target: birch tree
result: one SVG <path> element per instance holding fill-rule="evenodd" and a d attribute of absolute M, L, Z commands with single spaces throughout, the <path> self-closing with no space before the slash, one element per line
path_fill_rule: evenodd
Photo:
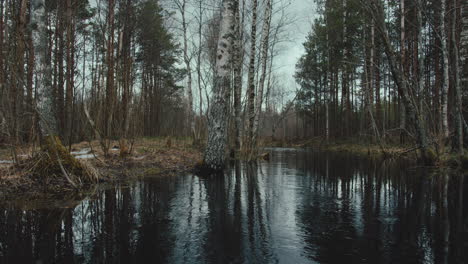
<path fill-rule="evenodd" d="M 174 0 L 175 3 L 180 13 L 181 17 L 181 23 L 183 34 L 183 52 L 184 62 L 186 67 L 187 73 L 187 81 L 188 107 L 188 118 L 190 123 L 190 127 L 193 139 L 196 141 L 198 141 L 197 135 L 195 129 L 195 120 L 193 114 L 193 103 L 192 82 L 192 78 L 191 59 L 188 52 L 189 47 L 188 46 L 188 25 L 186 21 L 186 14 L 187 0 Z M 201 19 L 200 21 L 200 27 L 201 25 Z M 201 13 L 200 16 L 201 18 Z"/>
<path fill-rule="evenodd" d="M 241 106 L 242 84 L 243 53 L 243 23 L 241 23 L 240 11 L 238 7 L 235 11 L 235 36 L 233 47 L 233 51 L 234 83 L 234 107 L 235 143 L 235 150 L 238 151 L 241 149 L 241 125 L 242 121 L 241 116 Z M 245 6 L 245 2 L 243 6 Z"/>
<path fill-rule="evenodd" d="M 31 0 L 31 12 L 30 27 L 33 29 L 32 34 L 32 39 L 34 47 L 35 63 L 35 67 L 37 79 L 36 84 L 36 88 L 41 94 L 41 99 L 39 103 L 40 123 L 41 132 L 44 136 L 48 135 L 53 136 L 57 136 L 57 126 L 55 116 L 53 112 L 53 104 L 52 75 L 50 64 L 47 61 L 47 54 L 48 40 L 46 22 L 47 18 L 45 8 L 45 4 L 44 0 Z"/>
<path fill-rule="evenodd" d="M 255 72 L 256 50 L 257 20 L 257 10 L 258 2 L 257 0 L 253 0 L 251 29 L 250 46 L 250 54 L 248 74 L 248 88 L 247 95 L 248 93 L 247 109 L 248 123 L 246 141 L 247 150 L 250 151 L 252 147 L 253 131 L 254 122 L 255 116 Z"/>
<path fill-rule="evenodd" d="M 212 103 L 210 107 L 208 123 L 208 137 L 207 144 L 204 155 L 204 165 L 211 170 L 218 171 L 223 169 L 225 164 L 225 158 L 227 143 L 228 110 L 230 99 L 230 69 L 232 53 L 232 44 L 234 33 L 235 10 L 238 8 L 238 0 L 223 0 L 222 11 L 222 15 L 219 38 L 217 48 L 216 65 L 216 69 L 211 101 Z"/>
<path fill-rule="evenodd" d="M 263 26 L 262 30 L 261 51 L 261 64 L 262 66 L 260 80 L 257 94 L 256 98 L 255 109 L 256 107 L 253 128 L 253 133 L 252 137 L 250 159 L 252 159 L 257 150 L 257 141 L 259 130 L 259 122 L 263 101 L 263 96 L 265 83 L 267 72 L 266 72 L 268 60 L 269 41 L 270 33 L 270 28 L 272 16 L 272 0 L 267 0 L 266 6 Z"/>
<path fill-rule="evenodd" d="M 448 119 L 448 96 L 449 74 L 449 58 L 447 46 L 447 37 L 445 17 L 446 17 L 446 4 L 447 6 L 446 0 L 441 0 L 440 23 L 440 30 L 441 46 L 443 59 L 443 63 L 441 93 L 441 112 L 440 110 L 441 129 L 443 136 L 447 138 L 449 136 Z"/>

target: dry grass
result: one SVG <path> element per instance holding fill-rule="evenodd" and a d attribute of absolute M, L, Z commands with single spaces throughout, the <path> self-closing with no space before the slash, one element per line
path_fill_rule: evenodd
<path fill-rule="evenodd" d="M 157 175 L 178 173 L 190 170 L 201 160 L 200 151 L 192 146 L 190 140 L 186 139 L 162 138 L 141 138 L 128 146 L 130 151 L 128 155 L 122 156 L 118 140 L 112 143 L 109 155 L 105 157 L 98 141 L 77 143 L 72 146 L 72 152 L 85 151 L 94 157 L 90 159 L 71 159 L 67 149 L 59 148 L 60 159 L 72 181 L 78 184 L 91 184 L 101 181 L 123 180 L 137 176 Z M 44 187 L 61 191 L 65 189 L 72 189 L 60 168 L 50 155 L 51 151 L 31 151 L 31 147 L 26 146 L 20 149 L 22 154 L 17 164 L 0 164 L 0 193 L 5 192 L 15 193 L 26 191 L 31 188 L 40 189 Z M 0 153 L 0 160 L 12 160 L 11 151 L 3 149 Z"/>
<path fill-rule="evenodd" d="M 349 141 L 333 141 L 326 143 L 322 137 L 318 137 L 312 139 L 286 142 L 278 141 L 265 140 L 264 143 L 266 146 L 281 147 L 310 147 L 324 151 L 337 152 L 345 152 L 355 154 L 353 155 L 379 157 L 383 156 L 390 157 L 401 157 L 414 154 L 417 152 L 408 152 L 408 149 L 412 146 L 404 146 L 385 144 L 383 146 L 373 143 L 361 143 L 357 141 L 347 140 Z"/>

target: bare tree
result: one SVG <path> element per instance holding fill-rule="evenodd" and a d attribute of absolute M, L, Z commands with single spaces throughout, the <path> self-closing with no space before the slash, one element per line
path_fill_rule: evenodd
<path fill-rule="evenodd" d="M 174 0 L 174 4 L 175 3 L 180 13 L 181 17 L 181 23 L 183 34 L 183 52 L 184 62 L 186 67 L 187 73 L 187 83 L 188 105 L 189 103 L 188 109 L 189 113 L 188 118 L 190 123 L 190 127 L 192 135 L 194 141 L 198 141 L 197 134 L 195 128 L 195 121 L 193 113 L 193 104 L 192 81 L 191 56 L 190 58 L 188 50 L 189 49 L 188 44 L 188 25 L 186 21 L 186 14 L 187 0 Z M 201 20 L 200 25 L 201 27 Z"/>
<path fill-rule="evenodd" d="M 249 151 L 252 149 L 253 130 L 255 115 L 255 72 L 256 50 L 257 20 L 257 10 L 258 2 L 257 0 L 253 0 L 251 29 L 250 46 L 250 56 L 248 74 L 247 95 L 248 93 L 247 109 L 248 123 L 246 139 L 246 143 L 245 145 Z"/>
<path fill-rule="evenodd" d="M 233 56 L 234 78 L 234 106 L 235 138 L 235 148 L 238 152 L 241 148 L 241 125 L 242 121 L 241 116 L 241 106 L 242 84 L 243 53 L 243 20 L 241 21 L 240 11 L 238 7 L 235 11 L 235 36 L 233 50 Z M 244 2 L 243 9 L 245 5 Z"/>
<path fill-rule="evenodd" d="M 112 128 L 113 121 L 114 117 L 114 109 L 116 101 L 116 92 L 114 80 L 114 55 L 115 35 L 114 37 L 115 27 L 114 19 L 115 17 L 115 0 L 108 0 L 108 5 L 107 24 L 108 28 L 107 41 L 106 60 L 107 68 L 106 85 L 106 89 L 105 124 L 105 136 L 107 141 L 106 148 L 103 150 L 107 156 L 110 145 L 110 139 Z"/>
<path fill-rule="evenodd" d="M 261 64 L 262 66 L 260 80 L 256 98 L 255 109 L 256 107 L 254 122 L 253 127 L 252 144 L 250 156 L 250 160 L 254 158 L 253 156 L 257 150 L 257 141 L 259 130 L 259 122 L 263 101 L 263 96 L 267 72 L 268 56 L 270 33 L 270 28 L 272 16 L 272 0 L 266 0 L 266 6 L 263 27 L 262 31 L 261 50 Z"/>
<path fill-rule="evenodd" d="M 443 74 L 441 92 L 441 109 L 440 114 L 441 126 L 443 135 L 447 138 L 449 136 L 448 119 L 448 96 L 449 74 L 449 58 L 447 46 L 447 37 L 445 17 L 446 17 L 446 7 L 447 5 L 446 0 L 441 0 L 440 23 L 440 27 L 441 45 L 443 60 Z"/>

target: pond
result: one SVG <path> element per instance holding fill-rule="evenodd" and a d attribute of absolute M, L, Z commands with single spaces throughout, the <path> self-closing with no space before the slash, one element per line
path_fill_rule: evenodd
<path fill-rule="evenodd" d="M 466 185 L 463 175 L 433 174 L 409 164 L 393 162 L 381 163 L 344 154 L 319 153 L 311 150 L 271 149 L 271 160 L 261 162 L 256 166 L 234 162 L 222 177 L 200 177 L 189 175 L 154 177 L 121 186 L 115 186 L 98 191 L 90 197 L 74 202 L 60 201 L 29 204 L 5 203 L 0 210 L 0 263 L 468 263 L 468 251 Z"/>

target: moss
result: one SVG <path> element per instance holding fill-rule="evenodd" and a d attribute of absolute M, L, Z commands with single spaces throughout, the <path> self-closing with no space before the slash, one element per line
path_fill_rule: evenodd
<path fill-rule="evenodd" d="M 46 184 L 53 188 L 60 186 L 66 186 L 71 185 L 75 188 L 87 183 L 97 182 L 99 177 L 97 171 L 90 166 L 74 158 L 63 145 L 59 138 L 55 136 L 49 136 L 44 139 L 42 146 L 42 151 L 23 163 L 23 167 L 33 179 L 40 183 Z"/>
<path fill-rule="evenodd" d="M 432 166 L 437 163 L 435 162 L 439 159 L 437 154 L 433 148 L 427 148 L 427 149 L 423 154 L 423 161 L 425 165 L 430 166 Z"/>
<path fill-rule="evenodd" d="M 149 168 L 145 170 L 143 174 L 146 176 L 151 175 L 156 175 L 161 173 L 162 171 L 162 169 L 161 168 L 153 167 L 154 168 Z"/>

